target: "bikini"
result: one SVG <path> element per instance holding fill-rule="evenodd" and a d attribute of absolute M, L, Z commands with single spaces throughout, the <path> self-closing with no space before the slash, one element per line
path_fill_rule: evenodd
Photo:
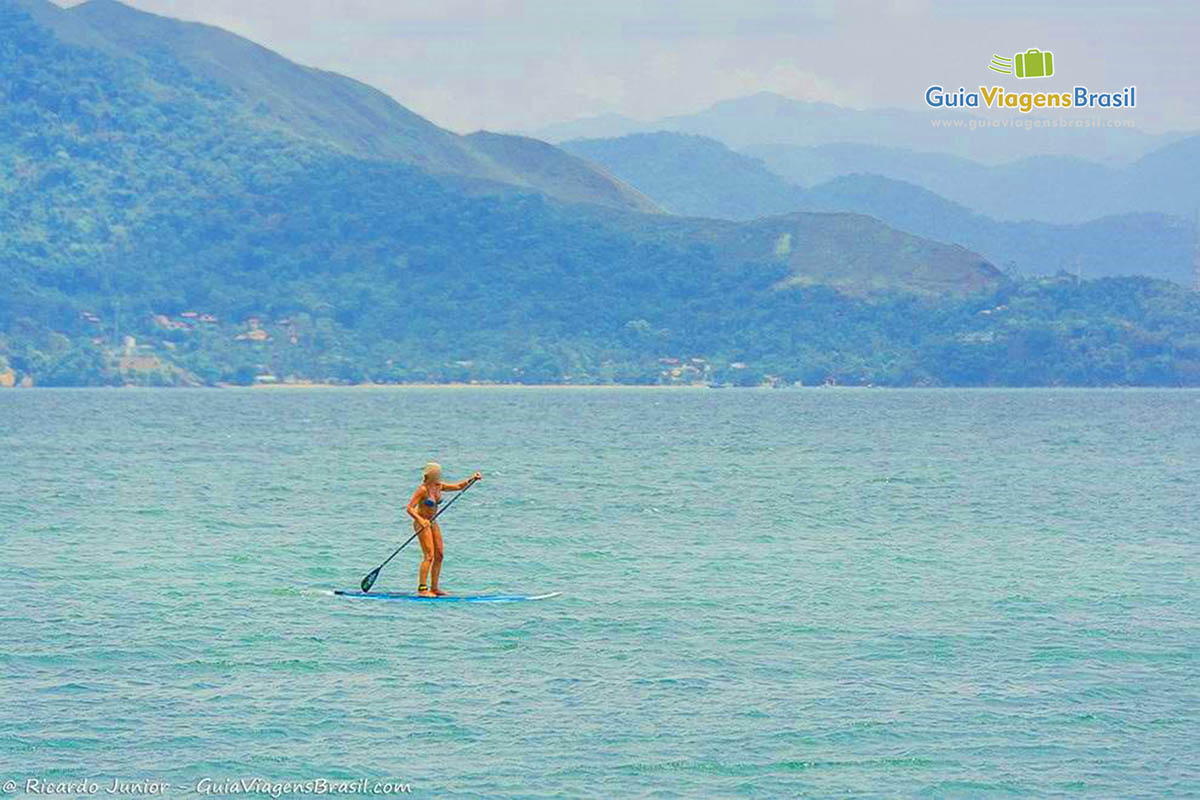
<path fill-rule="evenodd" d="M 434 499 L 428 496 L 423 501 L 423 505 L 427 507 L 434 508 L 441 504 L 443 498 Z M 418 591 L 427 591 L 428 589 L 427 585 L 422 584 L 418 586 Z M 427 495 L 429 490 L 427 488 Z"/>

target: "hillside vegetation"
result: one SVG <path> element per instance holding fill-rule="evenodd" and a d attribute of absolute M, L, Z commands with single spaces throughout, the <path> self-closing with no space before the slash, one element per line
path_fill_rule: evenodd
<path fill-rule="evenodd" d="M 540 155 L 555 168 L 530 171 L 521 163 L 522 137 L 492 137 L 484 143 L 442 129 L 372 87 L 334 73 L 300 66 L 265 48 L 223 30 L 198 23 L 187 23 L 139 11 L 112 0 L 93 0 L 71 8 L 64 16 L 84 21 L 124 55 L 138 58 L 155 78 L 170 83 L 182 72 L 222 88 L 244 110 L 243 123 L 337 149 L 349 155 L 407 163 L 433 174 L 451 175 L 526 187 L 563 200 L 595 203 L 634 210 L 653 211 L 655 206 L 628 187 L 547 145 Z M 507 147 L 496 138 L 510 140 Z"/>
<path fill-rule="evenodd" d="M 1019 384 L 1200 384 L 1200 311 L 1193 293 L 1154 281 L 1011 281 L 970 250 L 923 239 L 854 214 L 793 214 L 740 223 L 644 213 L 608 196 L 641 197 L 571 155 L 533 140 L 487 134 L 448 140 L 414 122 L 432 144 L 403 155 L 390 124 L 362 133 L 369 153 L 350 147 L 354 128 L 306 131 L 282 109 L 326 102 L 323 95 L 281 102 L 261 81 L 203 66 L 212 30 L 154 18 L 152 34 L 139 34 L 144 17 L 107 1 L 67 13 L 37 0 L 0 0 L 0 385 L 197 384 L 294 379 L 343 381 L 694 382 L 735 383 Z M 419 163 L 421 155 L 453 161 L 463 151 L 506 167 L 515 179 Z M 96 7 L 107 14 L 103 27 L 92 26 Z M 214 64 L 241 63 L 219 54 Z"/>

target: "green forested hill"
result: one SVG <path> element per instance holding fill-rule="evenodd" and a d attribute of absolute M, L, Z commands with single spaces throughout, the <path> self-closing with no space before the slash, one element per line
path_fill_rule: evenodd
<path fill-rule="evenodd" d="M 475 137 L 485 155 L 523 173 L 524 184 L 419 169 L 409 158 L 369 157 L 267 121 L 246 93 L 162 50 L 129 53 L 111 31 L 96 41 L 76 16 L 30 0 L 0 0 L 0 384 L 27 379 L 39 384 L 246 382 L 271 377 L 345 381 L 480 380 L 541 382 L 582 381 L 840 382 L 897 384 L 1062 383 L 1194 383 L 1200 381 L 1196 296 L 1175 287 L 1147 281 L 1013 283 L 969 251 L 910 236 L 853 214 L 805 214 L 741 223 L 680 218 L 555 199 L 528 190 L 539 171 L 564 185 L 587 186 L 578 164 L 534 141 Z"/>
<path fill-rule="evenodd" d="M 654 211 L 654 204 L 625 185 L 546 144 L 541 155 L 544 161 L 559 165 L 559 170 L 530 170 L 511 162 L 508 151 L 494 142 L 491 148 L 480 148 L 474 140 L 440 128 L 374 88 L 337 74 L 298 65 L 267 49 L 219 28 L 145 13 L 111 0 L 90 0 L 65 11 L 63 25 L 80 19 L 128 57 L 138 57 L 152 73 L 170 82 L 180 69 L 222 88 L 244 109 L 243 122 L 299 139 L 331 147 L 354 156 L 407 163 L 434 174 L 453 175 L 526 187 L 568 201 L 595 203 L 634 210 Z M 498 137 L 512 140 L 515 149 L 522 137 Z M 573 170 L 562 169 L 563 162 L 572 162 Z"/>

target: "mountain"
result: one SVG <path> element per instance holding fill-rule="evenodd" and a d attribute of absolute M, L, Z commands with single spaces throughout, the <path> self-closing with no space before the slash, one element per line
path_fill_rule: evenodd
<path fill-rule="evenodd" d="M 866 144 L 837 143 L 808 147 L 774 144 L 758 145 L 744 149 L 746 154 L 761 160 L 770 170 L 792 182 L 810 186 L 849 174 L 871 174 L 915 184 L 975 211 L 1002 220 L 1039 220 L 1049 222 L 1080 222 L 1126 209 L 1097 189 L 1108 186 L 1117 170 L 1073 156 L 1040 156 L 992 165 L 957 156 Z"/>
<path fill-rule="evenodd" d="M 107 55 L 120 55 L 120 49 L 86 22 L 71 14 L 66 13 L 57 5 L 47 0 L 6 0 L 10 11 L 23 18 L 27 18 L 45 30 L 51 32 L 56 39 L 64 44 L 84 47 L 102 52 Z"/>
<path fill-rule="evenodd" d="M 562 148 L 591 160 L 606 171 L 644 192 L 663 208 L 674 213 L 742 220 L 797 210 L 850 212 L 872 216 L 898 229 L 935 240 L 959 244 L 984 255 L 991 263 L 1008 265 L 1026 274 L 1053 274 L 1060 271 L 1091 276 L 1150 275 L 1190 286 L 1195 228 L 1183 219 L 1158 213 L 1124 213 L 1072 224 L 997 221 L 910 182 L 869 174 L 842 175 L 806 189 L 790 183 L 767 169 L 763 162 L 730 150 L 714 139 L 664 132 L 608 139 L 565 141 Z M 909 164 L 917 166 L 925 159 L 949 163 L 961 174 L 1001 170 L 949 157 L 914 154 Z M 867 168 L 888 166 L 878 148 L 867 148 L 861 163 Z M 836 145 L 839 154 L 863 148 Z M 830 147 L 795 152 L 813 153 Z"/>
<path fill-rule="evenodd" d="M 530 133 L 533 137 L 549 142 L 560 143 L 568 140 L 584 138 L 613 138 L 647 130 L 645 123 L 620 114 L 610 113 L 547 125 Z"/>
<path fill-rule="evenodd" d="M 393 109 L 383 127 L 320 133 L 286 114 L 309 101 L 271 75 L 221 78 L 203 44 L 176 47 L 172 32 L 138 35 L 113 29 L 119 17 L 139 31 L 146 19 L 112 9 L 96 32 L 108 43 L 88 46 L 87 15 L 20 0 L 0 0 L 0 384 L 204 384 L 284 379 L 336 381 L 703 382 L 742 384 L 813 382 L 903 385 L 1200 383 L 1200 296 L 1155 280 L 1008 280 L 976 253 L 901 232 L 855 213 L 794 213 L 747 222 L 671 216 L 576 199 L 600 174 L 574 157 L 535 141 L 486 134 L 450 139 Z M 476 171 L 471 163 L 504 164 L 526 183 L 519 186 Z M 346 102 L 340 82 L 307 84 L 332 103 Z M 430 137 L 426 161 L 411 137 Z M 567 197 L 530 188 L 550 182 Z"/>
<path fill-rule="evenodd" d="M 554 191 L 546 191 L 551 196 L 568 202 L 593 203 L 614 208 L 620 208 L 657 213 L 658 207 L 644 195 L 585 161 L 545 142 L 525 137 L 480 131 L 464 137 L 474 150 L 524 179 L 523 185 L 533 187 L 552 187 Z"/>
<path fill-rule="evenodd" d="M 735 152 L 715 140 L 700 136 L 665 132 L 657 132 L 605 139 L 570 140 L 559 144 L 562 149 L 588 160 L 649 196 L 664 209 L 674 214 L 742 220 L 789 212 L 801 207 L 801 192 L 796 186 L 767 169 L 762 163 Z"/>
<path fill-rule="evenodd" d="M 297 375 L 418 379 L 468 360 L 482 377 L 561 379 L 566 368 L 597 377 L 603 364 L 650 364 L 667 348 L 712 355 L 733 345 L 721 339 L 748 308 L 764 316 L 763 329 L 786 324 L 799 294 L 784 287 L 825 279 L 857 296 L 875 290 L 962 295 L 1004 283 L 996 271 L 973 254 L 900 236 L 894 245 L 872 220 L 810 214 L 767 229 L 646 214 L 595 204 L 563 203 L 509 186 L 487 194 L 477 182 L 418 168 L 404 159 L 368 158 L 284 126 L 250 95 L 171 59 L 171 49 L 134 49 L 122 57 L 62 42 L 14 3 L 0 0 L 0 93 L 0 347 L 7 362 L 42 381 L 97 380 L 140 363 L 163 364 L 155 380 L 219 380 L 264 366 Z M 463 139 L 473 152 L 521 168 L 531 184 L 546 179 L 584 191 L 599 172 L 543 142 L 480 133 Z M 841 242 L 858 230 L 880 242 L 867 275 L 863 253 L 841 255 Z M 153 350 L 121 356 L 123 335 L 132 335 Z M 87 18 L 43 7 L 52 20 Z M 250 318 L 284 326 L 263 334 Z M 779 247 L 785 233 L 793 237 L 797 250 Z M 109 43 L 125 41 L 106 26 Z"/>
<path fill-rule="evenodd" d="M 1195 219 L 1200 213 L 1200 145 L 1200 134 L 1181 139 L 1147 154 L 1126 170 L 1129 176 L 1125 184 L 1131 193 L 1130 203 L 1144 209 L 1157 209 Z"/>
<path fill-rule="evenodd" d="M 978 214 L 918 186 L 873 175 L 851 175 L 835 179 L 806 191 L 803 207 L 809 210 L 846 211 L 868 214 L 898 228 L 941 241 L 956 242 L 1024 274 L 1052 274 L 1063 272 L 1090 277 L 1147 275 L 1189 286 L 1193 283 L 1192 264 L 1195 228 L 1183 219 L 1155 213 L 1135 213 L 1111 216 L 1076 224 L 1060 225 L 1038 222 L 1000 222 Z"/>
<path fill-rule="evenodd" d="M 1018 137 L 1003 128 L 970 131 L 930 126 L 930 113 L 893 109 L 855 110 L 824 103 L 803 102 L 768 93 L 721 102 L 696 114 L 671 116 L 643 124 L 626 118 L 578 121 L 541 130 L 544 137 L 599 164 L 610 164 L 655 148 L 663 166 L 652 171 L 645 158 L 637 171 L 642 181 L 675 180 L 684 173 L 670 159 L 683 156 L 688 135 L 715 141 L 760 161 L 753 169 L 761 174 L 763 168 L 790 183 L 808 187 L 848 174 L 874 174 L 920 186 L 995 220 L 1080 224 L 1102 217 L 1153 212 L 1192 220 L 1200 209 L 1200 144 L 1200 135 L 1168 134 L 1153 136 L 1128 128 L 1072 130 L 1068 154 L 1062 132 L 1047 128 L 1045 137 L 1034 130 Z M 699 196 L 684 202 L 682 187 L 655 186 L 642 191 L 661 202 L 669 194 L 677 204 L 667 210 L 739 218 L 784 211 L 775 201 L 788 192 L 760 175 L 752 178 L 730 164 L 720 168 L 733 180 L 754 180 L 764 194 L 759 206 L 730 203 L 719 212 Z M 695 138 L 689 146 L 715 168 L 716 152 L 705 152 Z M 616 177 L 627 176 L 627 170 L 610 169 Z"/>
<path fill-rule="evenodd" d="M 1128 166 L 1108 166 L 1072 156 L 1038 156 L 990 166 L 955 156 L 864 144 L 830 144 L 808 147 L 774 144 L 756 145 L 743 150 L 780 176 L 801 185 L 812 185 L 847 174 L 868 173 L 916 184 L 978 212 L 1002 220 L 1033 220 L 1062 223 L 1080 223 L 1103 216 L 1152 211 L 1191 219 L 1200 207 L 1200 185 L 1192 177 L 1200 173 L 1200 137 L 1191 136 L 1154 151 Z"/>
<path fill-rule="evenodd" d="M 542 129 L 538 134 L 554 142 L 584 138 L 610 138 L 633 133 L 663 131 L 696 134 L 715 139 L 736 150 L 765 145 L 785 145 L 809 147 L 833 143 L 863 144 L 953 155 L 992 164 L 1033 156 L 1070 154 L 1080 158 L 1123 163 L 1137 159 L 1152 150 L 1183 138 L 1181 134 L 1150 135 L 1134 128 L 1092 128 L 1072 131 L 1068 141 L 1060 128 L 1045 127 L 1014 134 L 1011 127 L 978 127 L 974 130 L 954 125 L 934 126 L 930 121 L 945 118 L 965 124 L 983 121 L 978 115 L 897 109 L 851 109 L 827 103 L 803 101 L 765 92 L 719 102 L 696 113 L 669 116 L 641 123 L 611 124 L 611 117 L 593 121 L 583 120 Z M 1038 118 L 1022 114 L 1021 121 L 1033 123 Z"/>
<path fill-rule="evenodd" d="M 723 239 L 724 249 L 748 261 L 763 259 L 762 242 L 770 241 L 774 258 L 787 264 L 791 273 L 780 286 L 831 286 L 849 294 L 887 292 L 899 282 L 911 292 L 934 296 L 979 292 L 995 285 L 998 274 L 992 265 L 960 245 L 947 245 L 904 232 L 870 217 L 851 213 L 821 214 L 794 212 L 730 227 Z"/>
<path fill-rule="evenodd" d="M 569 159 L 549 145 L 536 151 L 545 164 L 526 157 L 509 158 L 528 149 L 517 136 L 506 148 L 489 136 L 486 150 L 475 141 L 436 126 L 372 87 L 333 73 L 298 65 L 267 49 L 221 29 L 146 13 L 112 0 L 91 0 L 71 8 L 65 17 L 81 20 L 127 55 L 138 56 L 154 76 L 170 81 L 172 71 L 181 69 L 227 92 L 252 109 L 254 124 L 311 142 L 331 146 L 351 155 L 404 162 L 430 172 L 530 188 L 561 199 L 646 211 L 655 210 L 644 198 L 603 174 L 583 175 L 588 167 L 577 162 L 568 168 Z"/>
<path fill-rule="evenodd" d="M 23 206 L 7 233 L 28 242 L 44 231 L 29 223 L 69 209 L 83 224 L 68 226 L 35 252 L 65 260 L 67 253 L 103 252 L 119 244 L 136 249 L 140 243 L 117 238 L 152 221 L 161 229 L 177 207 L 208 206 L 237 205 L 308 180 L 303 176 L 333 160 L 355 159 L 398 168 L 388 175 L 408 175 L 415 188 L 404 193 L 413 202 L 426 193 L 431 217 L 440 203 L 458 207 L 479 197 L 500 216 L 511 206 L 538 210 L 519 191 L 530 186 L 553 186 L 547 198 L 620 211 L 654 210 L 652 202 L 582 159 L 538 140 L 485 132 L 459 137 L 439 129 L 359 83 L 299 67 L 260 47 L 219 30 L 135 11 L 110 0 L 94 0 L 69 11 L 43 10 L 64 25 L 86 20 L 114 46 L 129 48 L 127 57 L 108 59 L 95 50 L 54 43 L 43 26 L 27 25 L 6 67 L 24 104 L 8 104 L 13 162 L 27 165 L 12 175 L 17 184 L 25 171 L 42 175 L 41 193 L 13 193 L 8 199 Z M 607 235 L 627 237 L 619 246 L 646 243 L 690 249 L 679 222 L 646 214 L 597 216 L 581 208 L 575 221 L 561 209 L 547 214 L 555 225 L 591 224 Z M 738 268 L 745 259 L 782 266 L 789 260 L 775 255 L 774 235 L 746 229 L 728 246 L 727 226 L 716 224 L 714 236 L 691 224 L 685 236 L 721 247 L 708 257 L 728 268 Z M 323 140 L 283 109 L 322 108 L 320 120 L 339 116 L 347 93 L 376 102 L 390 117 L 380 126 L 363 123 L 372 136 L 354 137 L 351 125 Z M 949 291 L 968 292 L 996 275 L 977 257 L 942 252 L 933 243 L 927 251 L 935 268 L 946 270 Z M 454 153 L 505 166 L 522 179 L 519 185 L 473 173 L 448 161 Z M 823 274 L 844 275 L 838 284 L 849 288 L 857 268 L 833 258 L 818 268 Z M 904 271 L 882 272 L 869 281 L 905 291 Z M 205 243 L 197 238 L 183 260 L 204 254 Z M 348 215 L 357 210 L 353 194 L 345 199 Z M 812 224 L 811 236 L 825 236 L 822 225 Z M 365 164 L 350 171 L 363 175 L 371 170 Z M 172 203 L 155 195 L 177 193 Z M 355 141 L 368 150 L 353 153 Z M 189 227 L 178 235 L 197 237 Z M 796 269 L 816 265 L 795 261 Z M 49 268 L 63 266 L 47 257 Z"/>

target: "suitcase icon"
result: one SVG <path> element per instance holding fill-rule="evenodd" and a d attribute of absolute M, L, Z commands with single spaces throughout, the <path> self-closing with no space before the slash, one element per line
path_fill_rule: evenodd
<path fill-rule="evenodd" d="M 1033 78 L 1048 77 L 1053 75 L 1053 57 L 1051 51 L 1041 51 L 1035 48 L 1031 48 L 1024 53 L 1015 54 L 1015 73 L 1017 78 Z"/>

